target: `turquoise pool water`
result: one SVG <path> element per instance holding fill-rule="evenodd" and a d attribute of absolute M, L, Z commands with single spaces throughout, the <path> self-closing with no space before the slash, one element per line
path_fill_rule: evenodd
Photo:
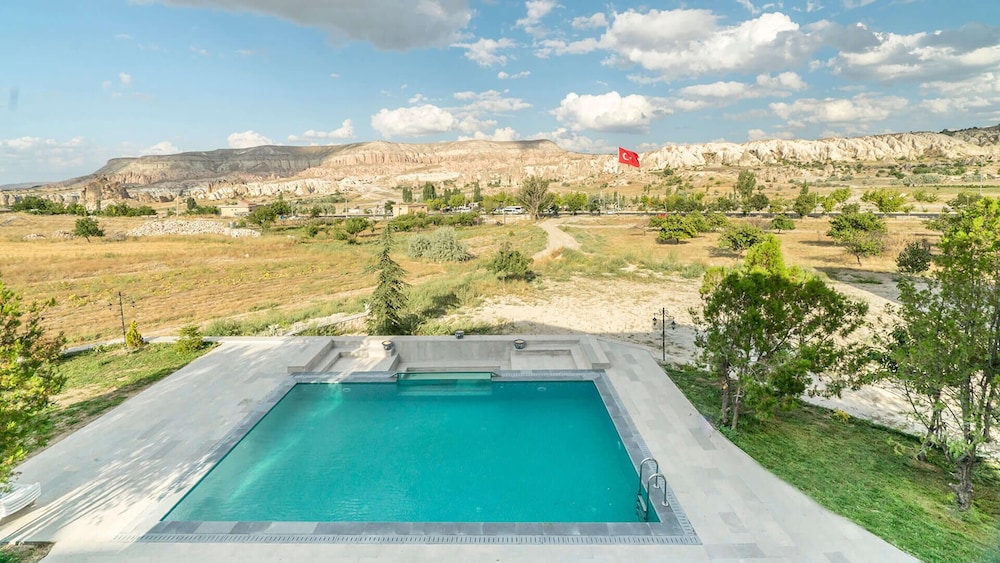
<path fill-rule="evenodd" d="M 425 381 L 410 383 L 298 384 L 166 515 L 163 520 L 238 521 L 499 522 L 635 522 L 636 472 L 593 381 L 559 382 Z"/>

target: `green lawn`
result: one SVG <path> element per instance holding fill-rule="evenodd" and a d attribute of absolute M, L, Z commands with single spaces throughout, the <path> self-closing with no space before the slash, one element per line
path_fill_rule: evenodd
<path fill-rule="evenodd" d="M 995 464 L 980 466 L 973 509 L 964 515 L 956 511 L 948 484 L 951 480 L 945 461 L 939 456 L 922 463 L 908 453 L 917 443 L 914 437 L 822 408 L 803 404 L 800 408 L 781 413 L 763 423 L 750 420 L 736 433 L 726 432 L 730 439 L 767 469 L 807 494 L 827 508 L 850 519 L 893 544 L 925 561 L 958 562 L 1000 561 L 1000 550 L 997 545 L 1000 522 L 1000 468 Z M 668 369 L 667 373 L 702 414 L 713 420 L 718 415 L 719 395 L 710 378 L 701 371 Z"/>
<path fill-rule="evenodd" d="M 56 367 L 68 377 L 63 392 L 55 398 L 56 404 L 52 412 L 52 436 L 58 437 L 72 432 L 152 384 L 166 377 L 208 351 L 211 345 L 193 352 L 178 352 L 173 345 L 161 344 L 150 344 L 137 351 L 126 352 L 121 346 L 99 347 L 90 351 L 63 358 Z"/>

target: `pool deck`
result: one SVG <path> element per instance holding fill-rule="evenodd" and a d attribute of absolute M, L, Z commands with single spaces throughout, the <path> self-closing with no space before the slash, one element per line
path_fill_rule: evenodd
<path fill-rule="evenodd" d="M 702 543 L 698 545 L 517 544 L 321 543 L 285 541 L 295 522 L 257 531 L 255 543 L 139 541 L 210 467 L 213 452 L 280 387 L 287 384 L 290 366 L 302 371 L 375 371 L 408 367 L 390 355 L 351 353 L 330 346 L 331 338 L 226 338 L 221 346 L 30 459 L 20 467 L 20 482 L 41 482 L 43 493 L 34 506 L 1 523 L 0 534 L 7 541 L 50 541 L 56 543 L 45 562 L 206 561 L 344 560 L 431 561 L 580 561 L 807 561 L 839 563 L 849 561 L 912 561 L 916 560 L 842 517 L 833 514 L 765 470 L 711 427 L 669 380 L 646 349 L 614 341 L 577 336 L 527 337 L 529 353 L 511 355 L 497 369 L 602 369 L 668 481 Z M 455 349 L 453 337 L 413 338 L 412 364 L 418 368 L 430 359 L 443 366 L 473 368 L 486 365 L 481 355 L 451 357 L 440 350 Z M 379 339 L 353 339 L 350 351 L 382 349 Z M 496 347 L 490 340 L 501 339 L 506 347 L 514 337 L 465 337 L 469 345 Z"/>

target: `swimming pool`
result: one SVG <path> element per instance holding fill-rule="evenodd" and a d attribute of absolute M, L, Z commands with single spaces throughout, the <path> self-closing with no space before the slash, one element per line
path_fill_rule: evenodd
<path fill-rule="evenodd" d="M 364 543 L 651 544 L 696 545 L 701 542 L 666 480 L 648 496 L 648 521 L 636 516 L 637 469 L 650 452 L 602 369 L 493 370 L 484 383 L 481 373 L 466 373 L 463 380 L 425 386 L 424 377 L 415 377 L 417 385 L 398 385 L 399 373 L 382 371 L 301 373 L 289 378 L 224 437 L 189 475 L 203 475 L 194 486 L 176 482 L 187 492 L 182 499 L 163 506 L 167 514 L 138 538 L 140 542 Z M 255 433 L 267 438 L 272 413 L 277 426 L 312 425 L 306 434 L 361 436 L 351 427 L 384 426 L 392 437 L 403 419 L 397 410 L 388 410 L 378 417 L 356 417 L 334 428 L 315 422 L 281 420 L 280 411 L 307 413 L 310 409 L 296 408 L 299 393 L 311 389 L 327 396 L 318 410 L 347 411 L 367 393 L 394 391 L 409 401 L 418 398 L 435 402 L 481 401 L 498 398 L 511 390 L 533 398 L 519 408 L 506 408 L 513 416 L 505 428 L 508 434 L 518 427 L 522 435 L 542 435 L 562 423 L 523 424 L 538 412 L 557 412 L 548 401 L 559 396 L 561 382 L 578 384 L 567 388 L 587 397 L 589 421 L 601 420 L 597 427 L 570 437 L 601 435 L 614 453 L 600 456 L 613 472 L 627 476 L 610 484 L 586 485 L 589 471 L 576 455 L 552 456 L 556 449 L 546 447 L 536 458 L 548 460 L 542 474 L 556 474 L 577 493 L 570 500 L 572 515 L 559 516 L 554 508 L 545 514 L 512 516 L 504 504 L 487 520 L 488 503 L 472 502 L 481 491 L 515 504 L 496 483 L 511 478 L 512 469 L 489 478 L 482 471 L 509 458 L 535 459 L 518 447 L 501 450 L 489 439 L 459 441 L 456 436 L 485 427 L 463 424 L 457 433 L 439 432 L 440 441 L 454 444 L 487 443 L 491 452 L 516 451 L 475 465 L 475 469 L 452 477 L 451 486 L 463 486 L 436 504 L 461 508 L 435 517 L 425 513 L 391 516 L 374 514 L 380 505 L 364 494 L 356 495 L 347 510 L 357 518 L 379 518 L 375 520 L 335 520 L 327 513 L 296 514 L 290 504 L 313 504 L 311 493 L 296 486 L 287 489 L 278 509 L 257 510 L 261 492 L 265 465 L 280 466 L 281 456 L 270 457 L 283 441 L 300 439 L 304 433 L 275 431 L 269 439 L 256 443 Z M 412 510 L 419 493 L 402 485 L 415 463 L 399 465 L 397 456 L 368 472 L 352 467 L 319 471 L 306 480 L 292 470 L 285 481 L 297 486 L 308 480 L 328 484 L 340 481 L 357 488 L 356 477 L 368 474 L 369 492 L 382 485 L 399 500 L 399 510 Z M 597 506 L 602 502 L 580 492 L 586 489 L 604 490 L 609 512 L 599 519 Z M 412 445 L 396 448 L 356 440 L 354 450 L 408 451 Z M 526 502 L 541 503 L 558 497 L 547 490 L 537 493 Z M 287 453 L 302 449 L 299 442 L 282 446 Z M 300 458 L 296 470 L 316 464 Z M 211 480 L 230 486 L 212 491 Z M 406 473 L 384 471 L 389 467 L 403 467 Z M 226 508 L 230 496 L 244 498 Z M 475 510 L 476 516 L 463 516 L 461 510 Z M 648 464 L 642 478 L 648 479 L 651 472 Z M 438 459 L 426 453 L 420 461 Z M 418 487 L 434 489 L 421 480 Z M 315 384 L 340 384 L 339 396 L 335 386 Z M 527 518 L 523 521 L 505 521 L 510 518 Z"/>
<path fill-rule="evenodd" d="M 480 379 L 421 379 L 406 383 L 297 384 L 166 516 L 164 520 L 203 521 L 437 522 L 639 522 L 635 511 L 636 471 L 593 381 L 492 382 Z"/>

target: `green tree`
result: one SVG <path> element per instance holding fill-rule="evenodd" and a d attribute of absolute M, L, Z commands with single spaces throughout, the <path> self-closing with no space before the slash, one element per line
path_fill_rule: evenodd
<path fill-rule="evenodd" d="M 897 257 L 897 266 L 900 272 L 915 274 L 923 273 L 929 269 L 932 259 L 929 243 L 925 240 L 921 241 L 910 241 L 899 254 Z"/>
<path fill-rule="evenodd" d="M 90 243 L 90 237 L 103 237 L 105 233 L 100 227 L 96 219 L 89 217 L 82 217 L 76 220 L 73 234 L 76 236 L 83 236 Z"/>
<path fill-rule="evenodd" d="M 663 243 L 668 242 L 673 244 L 677 244 L 682 240 L 696 237 L 698 233 L 696 226 L 685 216 L 678 214 L 671 214 L 662 218 L 658 235 L 657 241 Z"/>
<path fill-rule="evenodd" d="M 448 199 L 448 207 L 454 208 L 464 206 L 466 203 L 466 197 L 462 194 L 452 194 Z"/>
<path fill-rule="evenodd" d="M 582 192 L 574 192 L 566 195 L 563 198 L 563 204 L 569 212 L 575 215 L 586 208 L 588 199 L 587 193 Z"/>
<path fill-rule="evenodd" d="M 472 192 L 472 201 L 478 203 L 483 201 L 483 197 L 482 190 L 478 181 L 472 184 L 473 189 Z"/>
<path fill-rule="evenodd" d="M 413 197 L 412 188 L 403 185 L 402 190 L 402 195 L 401 195 L 403 203 L 409 203 L 413 202 Z"/>
<path fill-rule="evenodd" d="M 196 208 L 198 207 L 197 202 L 194 197 L 188 197 L 185 202 L 187 211 L 192 211 Z"/>
<path fill-rule="evenodd" d="M 505 282 L 512 279 L 526 279 L 530 274 L 529 268 L 533 260 L 526 256 L 519 251 L 512 249 L 508 242 L 504 242 L 491 260 L 486 266 L 487 270 L 495 274 L 497 278 Z"/>
<path fill-rule="evenodd" d="M 773 217 L 770 224 L 770 228 L 779 232 L 779 233 L 783 230 L 795 230 L 795 224 L 793 220 L 784 214 L 780 214 Z"/>
<path fill-rule="evenodd" d="M 549 199 L 548 188 L 550 181 L 537 176 L 530 176 L 525 179 L 517 195 L 517 200 L 524 208 L 525 212 L 529 213 L 532 218 L 537 220 L 545 204 Z"/>
<path fill-rule="evenodd" d="M 876 206 L 880 213 L 892 213 L 906 210 L 906 196 L 901 192 L 887 188 L 879 188 L 875 190 L 866 191 L 862 196 L 862 201 L 869 202 Z"/>
<path fill-rule="evenodd" d="M 763 241 L 766 233 L 759 227 L 746 223 L 738 223 L 728 227 L 722 232 L 719 242 L 719 247 L 725 249 L 731 250 L 741 254 L 755 245 Z"/>
<path fill-rule="evenodd" d="M 1000 200 L 985 198 L 942 222 L 943 234 L 933 261 L 936 266 L 928 279 L 918 285 L 909 278 L 899 280 L 899 323 L 881 339 L 888 361 L 882 362 L 881 375 L 899 382 L 906 392 L 915 415 L 926 428 L 925 443 L 940 450 L 952 465 L 956 482 L 952 487 L 959 510 L 968 511 L 972 504 L 972 480 L 981 460 L 982 447 L 994 438 L 996 425 L 1000 419 L 1000 292 L 996 291 L 1000 283 Z"/>
<path fill-rule="evenodd" d="M 373 226 L 374 223 L 365 217 L 350 217 L 343 224 L 344 231 L 349 235 L 349 241 L 353 243 L 357 241 L 357 235 Z"/>
<path fill-rule="evenodd" d="M 798 196 L 794 202 L 792 208 L 801 218 L 805 218 L 808 215 L 813 212 L 818 203 L 818 195 L 809 192 L 808 186 L 803 185 Z"/>
<path fill-rule="evenodd" d="M 137 350 L 141 348 L 145 345 L 145 341 L 138 329 L 136 321 L 132 320 L 126 333 L 124 345 L 131 350 Z"/>
<path fill-rule="evenodd" d="M 391 256 L 393 243 L 392 228 L 387 223 L 380 237 L 378 250 L 373 263 L 367 270 L 376 273 L 377 285 L 368 303 L 367 327 L 369 335 L 394 335 L 403 333 L 403 313 L 406 309 L 408 300 L 406 292 L 408 285 L 404 280 L 406 272 Z"/>
<path fill-rule="evenodd" d="M 271 205 L 262 205 L 255 209 L 246 216 L 246 221 L 251 224 L 259 226 L 262 230 L 267 231 L 277 218 L 277 214 Z"/>
<path fill-rule="evenodd" d="M 272 209 L 277 217 L 285 217 L 291 215 L 293 212 L 291 206 L 284 200 L 283 193 L 279 193 L 276 201 L 270 204 L 271 209 Z"/>
<path fill-rule="evenodd" d="M 693 311 L 698 329 L 696 343 L 700 350 L 699 360 L 715 374 L 722 390 L 721 423 L 737 429 L 741 411 L 748 409 L 761 418 L 767 418 L 776 408 L 794 406 L 801 395 L 812 383 L 812 374 L 828 371 L 840 365 L 848 351 L 839 343 L 862 325 L 867 308 L 865 303 L 852 301 L 827 286 L 817 278 L 803 274 L 800 269 L 785 268 L 776 237 L 769 236 L 759 250 L 752 250 L 742 268 L 732 270 L 716 268 L 706 273 L 702 289 L 702 312 Z"/>
<path fill-rule="evenodd" d="M 423 187 L 422 194 L 422 202 L 428 202 L 437 198 L 436 187 L 431 183 L 427 181 Z"/>
<path fill-rule="evenodd" d="M 830 230 L 827 234 L 850 253 L 855 256 L 860 267 L 862 257 L 879 256 L 885 251 L 885 238 L 888 231 L 885 221 L 870 212 L 864 213 L 844 213 L 832 219 Z"/>
<path fill-rule="evenodd" d="M 748 199 L 744 200 L 744 211 L 747 212 L 759 211 L 769 207 L 770 199 L 764 193 L 757 193 L 750 196 Z"/>
<path fill-rule="evenodd" d="M 744 212 L 748 211 L 748 205 L 751 198 L 757 188 L 757 183 L 755 174 L 749 170 L 741 170 L 738 176 L 737 181 L 734 187 L 734 191 L 736 196 L 741 202 Z"/>
<path fill-rule="evenodd" d="M 44 444 L 47 438 L 46 427 L 46 412 L 50 404 L 50 399 L 62 389 L 65 379 L 54 367 L 64 343 L 62 336 L 48 337 L 41 326 L 43 312 L 53 303 L 39 304 L 25 304 L 20 296 L 0 281 L 0 485 L 8 482 L 14 469 L 26 456 L 28 452 Z"/>

